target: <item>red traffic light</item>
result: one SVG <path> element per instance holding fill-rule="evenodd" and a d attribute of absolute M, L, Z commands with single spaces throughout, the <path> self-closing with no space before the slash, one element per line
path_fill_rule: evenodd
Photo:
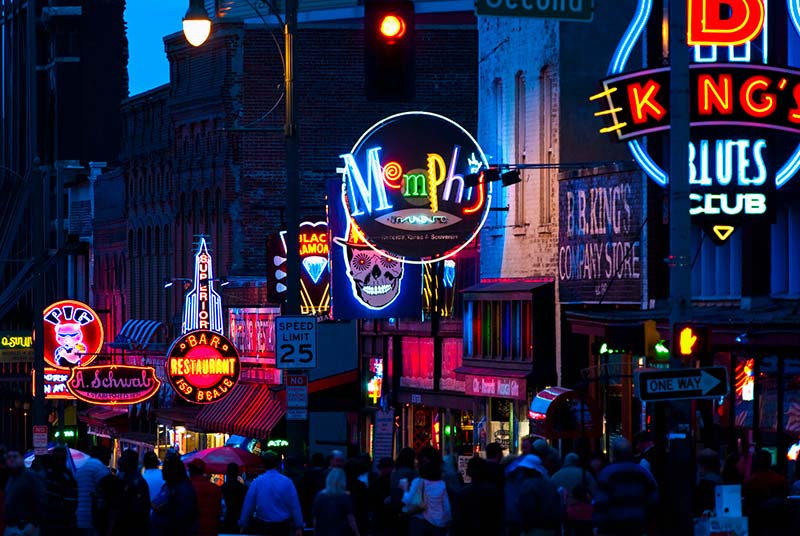
<path fill-rule="evenodd" d="M 406 31 L 406 24 L 402 17 L 392 14 L 387 14 L 382 19 L 380 23 L 379 30 L 380 33 L 383 37 L 391 39 L 397 39 L 403 37 Z"/>

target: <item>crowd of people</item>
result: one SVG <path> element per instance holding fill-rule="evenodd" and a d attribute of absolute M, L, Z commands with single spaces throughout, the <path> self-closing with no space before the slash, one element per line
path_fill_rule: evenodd
<path fill-rule="evenodd" d="M 396 458 L 371 459 L 365 454 L 347 458 L 342 451 L 313 455 L 307 464 L 269 452 L 263 453 L 264 473 L 246 482 L 237 463 L 229 464 L 222 486 L 211 481 L 204 462 L 197 458 L 185 464 L 177 453 L 169 452 L 162 461 L 154 452 L 146 452 L 140 462 L 139 453 L 125 449 L 118 458 L 115 470 L 110 469 L 110 451 L 102 447 L 92 447 L 89 458 L 76 470 L 66 447 L 58 447 L 26 469 L 21 450 L 9 448 L 0 457 L 0 484 L 4 492 L 2 527 L 3 536 L 148 536 L 243 534 L 298 536 L 311 529 L 316 536 L 583 536 L 592 535 L 621 536 L 674 534 L 668 530 L 672 513 L 666 495 L 684 492 L 695 517 L 714 515 L 716 485 L 741 484 L 744 514 L 749 516 L 751 536 L 795 534 L 798 519 L 790 495 L 800 495 L 800 469 L 793 483 L 772 469 L 770 453 L 758 449 L 750 455 L 734 454 L 722 461 L 716 452 L 706 449 L 697 454 L 697 485 L 691 490 L 672 489 L 667 456 L 646 432 L 637 436 L 633 445 L 624 439 L 613 441 L 608 462 L 603 454 L 582 458 L 572 451 L 563 457 L 544 440 L 527 437 L 521 441 L 521 455 L 506 455 L 500 444 L 490 443 L 482 455 L 469 458 L 463 477 L 452 456 L 444 456 L 432 446 L 400 449 Z"/>

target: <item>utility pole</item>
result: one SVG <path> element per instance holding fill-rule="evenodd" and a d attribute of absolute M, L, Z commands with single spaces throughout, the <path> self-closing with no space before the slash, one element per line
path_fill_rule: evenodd
<path fill-rule="evenodd" d="M 27 67 L 27 100 L 26 105 L 28 117 L 28 149 L 27 153 L 29 170 L 28 176 L 32 186 L 29 206 L 32 222 L 31 256 L 41 262 L 45 260 L 45 235 L 47 210 L 42 210 L 45 193 L 44 183 L 46 175 L 40 168 L 38 149 L 37 84 L 37 65 L 38 61 L 36 28 L 38 16 L 36 0 L 27 0 L 27 44 L 29 61 Z M 45 308 L 46 290 L 44 269 L 40 266 L 35 268 L 34 281 L 32 287 L 34 341 L 34 378 L 35 392 L 32 409 L 31 425 L 46 425 L 44 386 L 44 327 L 43 312 Z M 26 437 L 30 430 L 24 430 Z"/>
<path fill-rule="evenodd" d="M 670 108 L 669 226 L 670 242 L 670 321 L 672 333 L 676 324 L 691 318 L 691 259 L 689 182 L 688 178 L 689 164 L 688 144 L 690 140 L 689 91 L 689 51 L 687 43 L 687 4 L 685 0 L 669 1 Z M 671 476 L 668 487 L 670 511 L 674 512 L 672 534 L 692 534 L 692 494 L 694 487 L 694 464 L 693 441 L 691 433 L 691 401 L 671 402 L 668 428 L 670 432 L 669 455 Z M 683 366 L 678 354 L 678 341 L 672 340 L 671 368 L 679 368 Z"/>
<path fill-rule="evenodd" d="M 301 266 L 299 246 L 300 205 L 299 168 L 299 147 L 297 133 L 294 81 L 295 68 L 294 39 L 297 27 L 298 0 L 286 0 L 284 32 L 285 36 L 285 103 L 286 107 L 284 131 L 286 148 L 286 225 L 287 269 L 287 297 L 285 313 L 289 315 L 300 315 L 300 274 Z M 305 448 L 308 442 L 309 433 L 307 420 L 287 420 L 288 452 L 301 460 L 306 458 Z"/>

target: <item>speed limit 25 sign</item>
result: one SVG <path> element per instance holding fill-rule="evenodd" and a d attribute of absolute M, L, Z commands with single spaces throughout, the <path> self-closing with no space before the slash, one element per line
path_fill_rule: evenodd
<path fill-rule="evenodd" d="M 278 369 L 308 369 L 316 367 L 316 333 L 317 323 L 315 318 L 307 316 L 281 316 L 276 318 L 276 365 Z"/>

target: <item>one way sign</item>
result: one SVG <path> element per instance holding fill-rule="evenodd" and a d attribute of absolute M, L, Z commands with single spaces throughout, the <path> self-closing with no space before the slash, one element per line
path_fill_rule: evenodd
<path fill-rule="evenodd" d="M 642 401 L 655 401 L 685 399 L 716 398 L 727 395 L 729 387 L 727 369 L 721 366 L 697 368 L 635 372 L 635 383 L 637 395 Z"/>

